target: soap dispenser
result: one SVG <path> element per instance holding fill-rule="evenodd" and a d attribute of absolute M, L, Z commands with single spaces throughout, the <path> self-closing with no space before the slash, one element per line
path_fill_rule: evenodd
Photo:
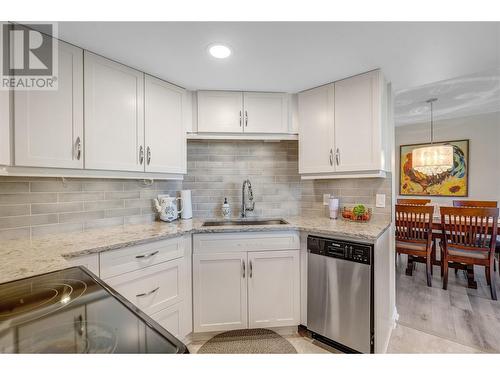
<path fill-rule="evenodd" d="M 230 219 L 231 215 L 231 208 L 228 202 L 226 197 L 224 198 L 224 202 L 222 205 L 222 215 L 224 219 Z"/>

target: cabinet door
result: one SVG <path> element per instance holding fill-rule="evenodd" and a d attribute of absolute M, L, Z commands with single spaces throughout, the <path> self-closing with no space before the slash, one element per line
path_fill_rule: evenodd
<path fill-rule="evenodd" d="M 335 169 L 333 159 L 334 129 L 334 84 L 330 84 L 302 92 L 298 94 L 299 108 L 299 173 L 316 173 L 333 172 Z"/>
<path fill-rule="evenodd" d="M 161 80 L 145 75 L 145 135 L 146 157 L 145 169 L 147 172 L 168 173 L 186 173 L 186 134 L 183 119 L 183 99 L 185 94 L 185 90 Z"/>
<path fill-rule="evenodd" d="M 298 325 L 300 320 L 300 283 L 299 250 L 289 251 L 248 252 L 248 302 L 249 328 L 256 328 Z"/>
<path fill-rule="evenodd" d="M 381 138 L 380 103 L 381 97 L 379 80 L 380 72 L 374 71 L 335 82 L 335 135 L 336 171 L 353 171 L 381 169 L 381 148 L 380 144 Z"/>
<path fill-rule="evenodd" d="M 246 252 L 236 252 L 238 253 L 198 254 L 193 254 L 193 286 L 194 332 L 203 332 L 240 329 L 247 328 L 247 288 L 246 279 L 247 275 L 246 264 Z"/>
<path fill-rule="evenodd" d="M 198 94 L 198 132 L 205 132 L 224 133 L 231 132 L 242 132 L 243 120 L 243 94 L 239 92 L 213 91 L 200 91 Z"/>
<path fill-rule="evenodd" d="M 85 91 L 84 95 L 85 109 L 85 168 L 90 169 L 116 170 L 127 171 L 144 171 L 143 158 L 141 158 L 141 150 L 144 146 L 144 78 L 143 73 L 99 56 L 85 51 Z"/>
<path fill-rule="evenodd" d="M 186 319 L 185 313 L 183 310 L 183 302 L 177 304 L 151 315 L 152 320 L 153 319 L 170 333 L 180 339 L 184 339 L 187 334 L 183 329 L 183 319 Z"/>
<path fill-rule="evenodd" d="M 243 97 L 244 109 L 244 132 L 249 133 L 288 133 L 288 128 L 287 114 L 288 112 L 286 94 L 278 93 L 245 92 Z"/>
<path fill-rule="evenodd" d="M 49 91 L 18 90 L 14 94 L 15 160 L 15 165 L 20 166 L 72 168 L 83 168 L 83 50 L 58 40 L 58 89 Z"/>

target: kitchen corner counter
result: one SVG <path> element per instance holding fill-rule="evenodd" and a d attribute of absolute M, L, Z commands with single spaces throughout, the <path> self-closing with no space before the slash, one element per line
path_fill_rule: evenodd
<path fill-rule="evenodd" d="M 284 219 L 289 223 L 282 225 L 250 225 L 207 227 L 201 227 L 205 219 L 179 220 L 172 223 L 156 222 L 148 224 L 120 226 L 75 233 L 65 233 L 46 236 L 31 240 L 13 240 L 0 242 L 0 283 L 31 276 L 68 267 L 67 259 L 89 254 L 102 252 L 193 233 L 206 233 L 297 230 L 328 236 L 339 236 L 368 241 L 375 241 L 391 224 L 387 221 L 371 221 L 367 223 L 358 223 L 341 220 L 330 220 L 329 218 L 292 217 Z"/>

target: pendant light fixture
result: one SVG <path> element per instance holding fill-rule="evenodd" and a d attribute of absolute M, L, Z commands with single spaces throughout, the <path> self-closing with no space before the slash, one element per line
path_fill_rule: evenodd
<path fill-rule="evenodd" d="M 416 148 L 412 152 L 412 168 L 421 173 L 428 175 L 436 175 L 449 170 L 453 168 L 453 147 L 450 145 L 433 145 L 433 103 L 437 101 L 437 98 L 432 98 L 426 101 L 426 102 L 430 104 L 431 119 L 430 124 L 430 131 L 431 137 L 430 141 L 431 145 L 429 146 Z"/>

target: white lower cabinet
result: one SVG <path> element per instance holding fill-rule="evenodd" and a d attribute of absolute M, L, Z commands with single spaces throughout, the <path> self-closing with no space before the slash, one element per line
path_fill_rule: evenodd
<path fill-rule="evenodd" d="M 100 258 L 100 274 L 105 282 L 172 334 L 183 341 L 192 330 L 191 258 L 191 235 L 173 238 L 101 253 Z"/>
<path fill-rule="evenodd" d="M 247 328 L 247 303 L 246 266 L 247 256 L 246 252 L 238 252 L 234 253 L 208 254 L 193 254 L 194 325 L 194 332 L 202 332 L 229 330 Z"/>
<path fill-rule="evenodd" d="M 249 275 L 248 282 L 248 319 L 250 328 L 259 328 L 298 325 L 300 316 L 300 279 L 299 250 L 291 251 L 276 251 L 248 252 Z"/>
<path fill-rule="evenodd" d="M 185 335 L 185 329 L 182 317 L 185 313 L 184 309 L 184 305 L 181 303 L 177 303 L 177 304 L 153 314 L 149 316 L 173 335 L 179 338 L 183 338 Z"/>
<path fill-rule="evenodd" d="M 300 271 L 298 234 L 293 232 L 273 232 L 271 233 L 250 233 L 204 234 L 194 235 L 193 264 L 193 301 L 194 323 L 193 331 L 197 333 L 249 328 L 294 326 L 300 323 Z M 217 239 L 220 248 L 214 249 L 212 239 Z M 234 249 L 242 250 L 234 253 Z"/>
<path fill-rule="evenodd" d="M 105 280 L 109 285 L 115 289 L 127 299 L 142 310 L 147 314 L 152 314 L 181 301 L 184 294 L 184 285 L 183 281 L 185 277 L 184 264 L 182 258 L 181 258 L 139 270 L 114 277 Z"/>

